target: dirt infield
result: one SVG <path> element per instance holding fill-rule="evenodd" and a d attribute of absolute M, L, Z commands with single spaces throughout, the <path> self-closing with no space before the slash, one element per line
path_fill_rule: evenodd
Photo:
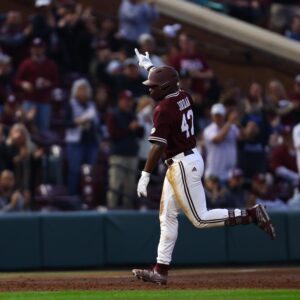
<path fill-rule="evenodd" d="M 157 289 L 224 289 L 247 288 L 280 289 L 278 288 L 300 289 L 300 268 L 229 268 L 223 268 L 221 269 L 204 269 L 172 270 L 170 274 L 168 286 L 162 287 L 139 281 L 132 277 L 130 271 L 69 272 L 25 273 L 0 273 L 0 291 L 45 291 L 68 290 L 134 290 Z"/>

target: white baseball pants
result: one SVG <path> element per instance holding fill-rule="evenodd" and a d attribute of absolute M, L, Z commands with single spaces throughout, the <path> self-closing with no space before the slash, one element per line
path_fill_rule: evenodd
<path fill-rule="evenodd" d="M 178 233 L 178 224 L 177 215 L 182 210 L 196 228 L 200 229 L 220 226 L 224 226 L 224 222 L 228 217 L 228 209 L 219 209 L 207 210 L 206 201 L 204 190 L 201 180 L 204 169 L 204 163 L 202 158 L 197 149 L 193 148 L 194 153 L 187 156 L 180 154 L 172 158 L 174 163 L 168 168 L 164 182 L 160 206 L 160 229 L 161 233 L 159 242 L 157 262 L 163 264 L 169 265 L 172 258 L 172 254 L 176 241 Z M 239 214 L 241 212 L 237 209 L 235 213 Z"/>

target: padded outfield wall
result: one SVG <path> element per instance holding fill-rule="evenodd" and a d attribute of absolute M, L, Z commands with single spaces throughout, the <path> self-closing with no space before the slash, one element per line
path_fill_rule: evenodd
<path fill-rule="evenodd" d="M 16 214 L 1 215 L 0 220 L 0 270 L 56 269 L 79 268 L 149 264 L 155 262 L 157 245 L 159 238 L 159 227 L 158 212 L 117 211 L 106 213 L 89 212 L 55 213 L 48 214 L 40 213 Z M 300 262 L 300 240 L 298 236 L 300 225 L 300 211 L 298 212 L 276 212 L 271 215 L 277 231 L 277 240 L 271 241 L 265 233 L 259 230 L 253 225 L 230 228 L 220 228 L 201 230 L 194 228 L 184 215 L 180 215 L 179 220 L 179 235 L 174 253 L 173 265 L 190 265 L 197 266 L 205 264 L 259 263 L 279 263 Z"/>

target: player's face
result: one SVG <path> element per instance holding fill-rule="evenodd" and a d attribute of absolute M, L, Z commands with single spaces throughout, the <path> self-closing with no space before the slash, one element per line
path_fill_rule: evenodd
<path fill-rule="evenodd" d="M 152 98 L 156 101 L 162 100 L 161 99 L 160 90 L 158 86 L 152 85 L 154 86 L 149 86 L 149 91 L 151 98 Z"/>

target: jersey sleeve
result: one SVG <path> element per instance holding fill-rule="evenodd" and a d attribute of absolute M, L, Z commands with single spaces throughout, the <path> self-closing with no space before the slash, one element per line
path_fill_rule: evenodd
<path fill-rule="evenodd" d="M 170 125 L 169 118 L 165 112 L 161 110 L 157 110 L 154 112 L 153 121 L 153 127 L 151 131 L 151 133 L 148 139 L 151 142 L 158 142 L 166 144 L 168 144 L 168 138 L 170 131 Z"/>

